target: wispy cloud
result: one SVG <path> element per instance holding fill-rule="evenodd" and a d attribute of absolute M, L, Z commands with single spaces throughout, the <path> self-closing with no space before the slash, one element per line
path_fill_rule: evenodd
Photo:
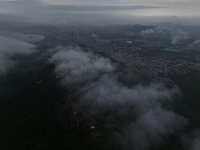
<path fill-rule="evenodd" d="M 56 63 L 56 68 L 55 70 L 57 74 L 62 74 L 61 84 L 65 87 L 71 88 L 72 87 L 76 87 L 72 94 L 76 99 L 76 105 L 82 110 L 90 116 L 103 116 L 118 126 L 123 128 L 123 132 L 118 134 L 117 138 L 125 149 L 130 149 L 146 150 L 152 142 L 157 143 L 163 136 L 166 137 L 170 135 L 176 135 L 177 131 L 181 131 L 188 123 L 187 119 L 178 115 L 174 112 L 166 109 L 162 106 L 162 101 L 172 101 L 175 89 L 170 90 L 160 84 L 139 85 L 131 87 L 127 87 L 124 83 L 119 81 L 119 76 L 120 72 L 117 70 L 117 66 L 108 59 L 95 54 L 90 50 L 85 51 L 78 47 L 75 48 L 71 47 L 66 48 L 62 47 L 58 47 L 49 51 L 52 56 L 49 61 Z M 125 78 L 126 76 L 121 75 Z"/>
<path fill-rule="evenodd" d="M 23 42 L 8 38 L 4 37 L 0 35 L 0 67 L 0 75 L 5 74 L 7 72 L 8 68 L 13 67 L 15 65 L 15 61 L 11 57 L 17 54 L 28 54 L 32 53 L 35 46 Z"/>

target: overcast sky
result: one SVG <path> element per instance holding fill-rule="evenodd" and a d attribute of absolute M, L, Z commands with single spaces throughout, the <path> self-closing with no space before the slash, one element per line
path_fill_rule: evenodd
<path fill-rule="evenodd" d="M 104 22 L 108 21 L 112 19 L 116 19 L 117 17 L 121 17 L 121 22 L 126 21 L 123 19 L 129 20 L 129 22 L 134 19 L 130 17 L 139 17 L 145 17 L 151 20 L 150 17 L 169 17 L 172 21 L 175 20 L 175 23 L 180 21 L 180 17 L 187 18 L 187 21 L 183 21 L 191 23 L 196 22 L 200 23 L 200 0 L 55 0 L 0 0 L 0 14 L 18 15 L 25 20 L 25 16 L 27 17 L 26 20 L 34 22 L 38 20 L 43 22 L 57 22 L 65 20 L 69 21 L 71 16 L 72 11 L 75 15 L 73 17 L 81 22 L 89 20 L 91 23 L 91 18 L 93 18 L 93 23 L 94 22 L 104 19 Z M 108 18 L 108 15 L 105 15 L 105 13 L 112 14 L 112 17 Z M 160 18 L 162 23 L 164 21 L 169 21 L 164 18 Z M 87 13 L 94 16 L 90 16 L 82 15 Z M 192 20 L 188 20 L 188 16 L 189 18 L 196 17 L 196 18 Z M 104 13 L 100 18 L 98 15 Z M 77 6 L 69 6 L 71 5 L 79 5 Z M 52 21 L 52 18 L 55 18 L 54 21 Z M 98 14 L 96 16 L 93 14 Z M 94 21 L 97 17 L 98 19 Z M 179 20 L 176 18 L 179 17 Z"/>
<path fill-rule="evenodd" d="M 174 4 L 175 3 L 183 4 L 186 3 L 191 3 L 198 2 L 198 0 L 57 0 L 56 2 L 52 0 L 43 0 L 43 2 L 48 2 L 53 4 L 57 3 L 64 4 L 92 4 L 95 5 L 93 4 L 109 5 L 107 4 L 112 5 L 127 5 L 131 4 L 133 5 L 137 4 L 142 5 L 164 5 L 172 3 Z"/>
<path fill-rule="evenodd" d="M 120 6 L 125 5 L 129 6 L 132 5 L 137 5 L 154 6 L 167 7 L 168 9 L 158 11 L 154 12 L 149 12 L 148 15 L 169 15 L 188 16 L 198 16 L 200 15 L 200 11 L 199 9 L 200 5 L 200 1 L 198 0 L 55 0 L 57 1 L 51 0 L 0 0 L 0 3 L 12 1 L 10 2 L 20 2 L 22 3 L 18 4 L 15 3 L 15 5 L 20 5 L 30 4 L 30 6 L 37 5 L 47 4 L 56 5 L 116 5 Z M 11 3 L 7 5 L 14 5 L 13 4 L 14 3 L 11 4 Z"/>
<path fill-rule="evenodd" d="M 3 1 L 14 1 L 29 2 L 33 3 L 34 2 L 36 3 L 42 1 L 44 3 L 53 4 L 70 5 L 131 5 L 129 4 L 134 5 L 175 5 L 173 4 L 184 5 L 193 4 L 194 6 L 198 3 L 199 5 L 199 0 L 55 0 L 57 1 L 51 0 L 0 0 Z"/>

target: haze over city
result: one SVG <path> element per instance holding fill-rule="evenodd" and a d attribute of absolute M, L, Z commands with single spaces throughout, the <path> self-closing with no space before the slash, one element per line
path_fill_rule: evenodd
<path fill-rule="evenodd" d="M 173 0 L 169 1 L 161 0 L 148 0 L 136 1 L 122 0 L 100 1 L 86 0 L 82 1 L 78 0 L 74 1 L 68 1 L 62 0 L 58 1 L 44 0 L 14 0 L 10 1 L 6 0 L 1 0 L 1 13 L 5 15 L 9 15 L 8 17 L 21 21 L 25 22 L 46 23 L 50 24 L 55 23 L 59 24 L 60 23 L 83 22 L 96 25 L 96 23 L 100 24 L 111 23 L 126 23 L 141 22 L 147 24 L 168 21 L 175 23 L 179 23 L 193 25 L 199 24 L 199 16 L 200 12 L 198 8 L 200 7 L 199 1 L 183 0 Z M 52 22 L 56 19 L 56 22 Z"/>
<path fill-rule="evenodd" d="M 200 2 L 196 0 L 111 0 L 60 0 L 56 1 L 50 0 L 0 0 L 0 7 L 0 116 L 1 148 L 7 150 L 20 149 L 50 149 L 63 150 L 67 149 L 78 150 L 96 149 L 101 150 L 194 150 L 200 150 L 200 93 Z"/>

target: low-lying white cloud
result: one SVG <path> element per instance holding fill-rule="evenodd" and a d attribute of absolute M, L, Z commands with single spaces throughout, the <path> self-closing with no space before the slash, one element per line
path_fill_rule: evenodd
<path fill-rule="evenodd" d="M 74 48 L 72 47 L 68 48 L 61 47 L 51 50 L 52 56 L 50 62 L 56 62 L 56 73 L 63 73 L 64 77 L 61 81 L 62 85 L 66 86 L 75 84 L 80 86 L 73 94 L 77 98 L 78 96 L 77 106 L 90 116 L 104 116 L 113 123 L 123 127 L 123 132 L 118 134 L 118 138 L 125 149 L 145 150 L 153 142 L 158 142 L 164 136 L 175 135 L 177 130 L 178 131 L 182 130 L 188 123 L 187 119 L 178 115 L 174 112 L 166 109 L 162 106 L 162 102 L 172 100 L 175 90 L 170 90 L 159 84 L 151 84 L 146 86 L 142 85 L 138 85 L 133 87 L 128 87 L 123 83 L 118 80 L 119 79 L 116 67 L 109 59 L 96 55 L 89 51 L 85 51 L 78 47 Z"/>
<path fill-rule="evenodd" d="M 184 150 L 199 150 L 200 148 L 200 129 L 198 128 L 199 129 L 195 129 L 189 132 L 191 133 L 187 134 L 186 134 L 182 136 L 182 141 Z"/>
<path fill-rule="evenodd" d="M 85 53 L 87 52 L 82 51 L 79 47 L 66 49 L 62 47 L 60 47 L 55 50 L 58 51 L 54 54 L 50 60 L 50 62 L 56 62 L 57 66 L 55 71 L 58 73 L 61 73 L 66 76 L 63 80 L 64 83 L 69 85 L 70 84 L 80 83 L 85 81 L 94 79 L 94 78 L 98 77 L 99 74 L 108 72 L 112 72 L 116 69 L 115 68 L 111 63 L 109 59 L 97 56 L 90 52 Z"/>
<path fill-rule="evenodd" d="M 15 65 L 15 61 L 11 58 L 16 54 L 28 54 L 32 53 L 35 46 L 13 39 L 5 37 L 4 37 L 0 35 L 0 67 L 0 75 L 6 73 L 8 68 L 13 67 Z"/>
<path fill-rule="evenodd" d="M 141 33 L 142 37 L 143 36 L 156 33 L 155 30 L 151 29 L 145 29 L 147 30 L 142 30 Z"/>
<path fill-rule="evenodd" d="M 175 135 L 177 131 L 179 131 L 183 129 L 187 123 L 187 120 L 183 117 L 179 116 L 173 112 L 159 107 L 158 107 L 154 109 L 151 109 L 147 112 L 137 118 L 135 122 L 132 122 L 125 127 L 124 130 L 123 134 L 118 137 L 123 141 L 123 145 L 124 149 L 133 150 L 131 149 L 138 150 L 147 150 L 151 143 L 159 143 L 160 139 L 164 136 L 166 137 L 170 135 Z M 125 139 L 127 140 L 122 140 Z"/>
<path fill-rule="evenodd" d="M 152 84 L 148 86 L 143 86 L 139 85 L 132 88 L 129 88 L 124 85 L 123 84 L 118 82 L 116 78 L 111 75 L 106 74 L 102 76 L 96 81 L 85 85 L 79 91 L 79 92 L 84 94 L 81 96 L 80 105 L 86 107 L 90 110 L 91 114 L 95 114 L 98 115 L 105 111 L 112 109 L 110 107 L 114 109 L 120 107 L 122 107 L 119 109 L 123 109 L 123 107 L 132 107 L 134 113 L 135 111 L 138 115 L 142 114 L 147 111 L 151 108 L 157 107 L 159 104 L 160 106 L 159 101 L 168 100 L 172 98 L 172 94 L 173 92 L 168 90 L 161 85 L 157 84 Z"/>
<path fill-rule="evenodd" d="M 200 148 L 200 135 L 197 137 L 192 141 L 190 150 L 199 150 Z"/>
<path fill-rule="evenodd" d="M 169 31 L 171 35 L 171 41 L 173 45 L 174 45 L 181 41 L 187 41 L 190 37 L 187 32 L 180 30 L 182 29 L 177 28 L 173 29 L 174 28 L 170 28 Z"/>
<path fill-rule="evenodd" d="M 190 43 L 189 48 L 200 47 L 200 40 L 198 40 L 194 41 L 191 45 Z"/>

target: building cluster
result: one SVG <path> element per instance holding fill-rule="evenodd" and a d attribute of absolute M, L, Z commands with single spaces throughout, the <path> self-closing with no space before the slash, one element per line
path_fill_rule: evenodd
<path fill-rule="evenodd" d="M 134 54 L 129 51 L 125 50 L 121 50 L 123 51 L 117 51 L 110 52 L 112 51 L 107 51 L 108 54 L 113 58 L 124 64 L 132 70 L 135 70 L 141 72 L 147 73 L 147 74 L 155 79 L 164 83 L 171 86 L 174 84 L 172 80 L 168 77 L 171 75 L 182 75 L 193 72 L 194 71 L 200 71 L 200 63 L 195 63 L 183 60 L 179 60 L 181 59 L 175 61 L 167 60 L 153 57 L 149 57 L 142 55 L 138 54 Z"/>
<path fill-rule="evenodd" d="M 74 36 L 74 40 L 76 44 L 84 44 L 97 51 L 106 53 L 116 60 L 126 65 L 130 70 L 134 70 L 145 73 L 157 80 L 171 86 L 175 83 L 168 77 L 171 75 L 182 75 L 196 71 L 200 71 L 200 63 L 195 63 L 179 59 L 175 61 L 152 57 L 147 56 L 139 54 L 139 51 L 146 49 L 159 49 L 163 51 L 163 47 L 168 47 L 159 41 L 150 41 L 143 39 L 137 38 L 139 39 L 132 40 L 129 38 L 115 38 L 111 39 L 103 38 L 98 38 L 98 35 L 94 37 L 89 31 L 76 32 L 75 30 Z M 57 41 L 58 44 L 70 45 L 71 41 L 72 41 L 71 32 L 64 31 L 63 33 L 54 33 L 47 36 L 48 38 L 45 42 L 52 43 Z M 178 55 L 179 50 L 170 47 L 164 49 L 166 51 L 177 51 L 176 55 Z M 200 56 L 196 58 L 200 61 Z"/>

